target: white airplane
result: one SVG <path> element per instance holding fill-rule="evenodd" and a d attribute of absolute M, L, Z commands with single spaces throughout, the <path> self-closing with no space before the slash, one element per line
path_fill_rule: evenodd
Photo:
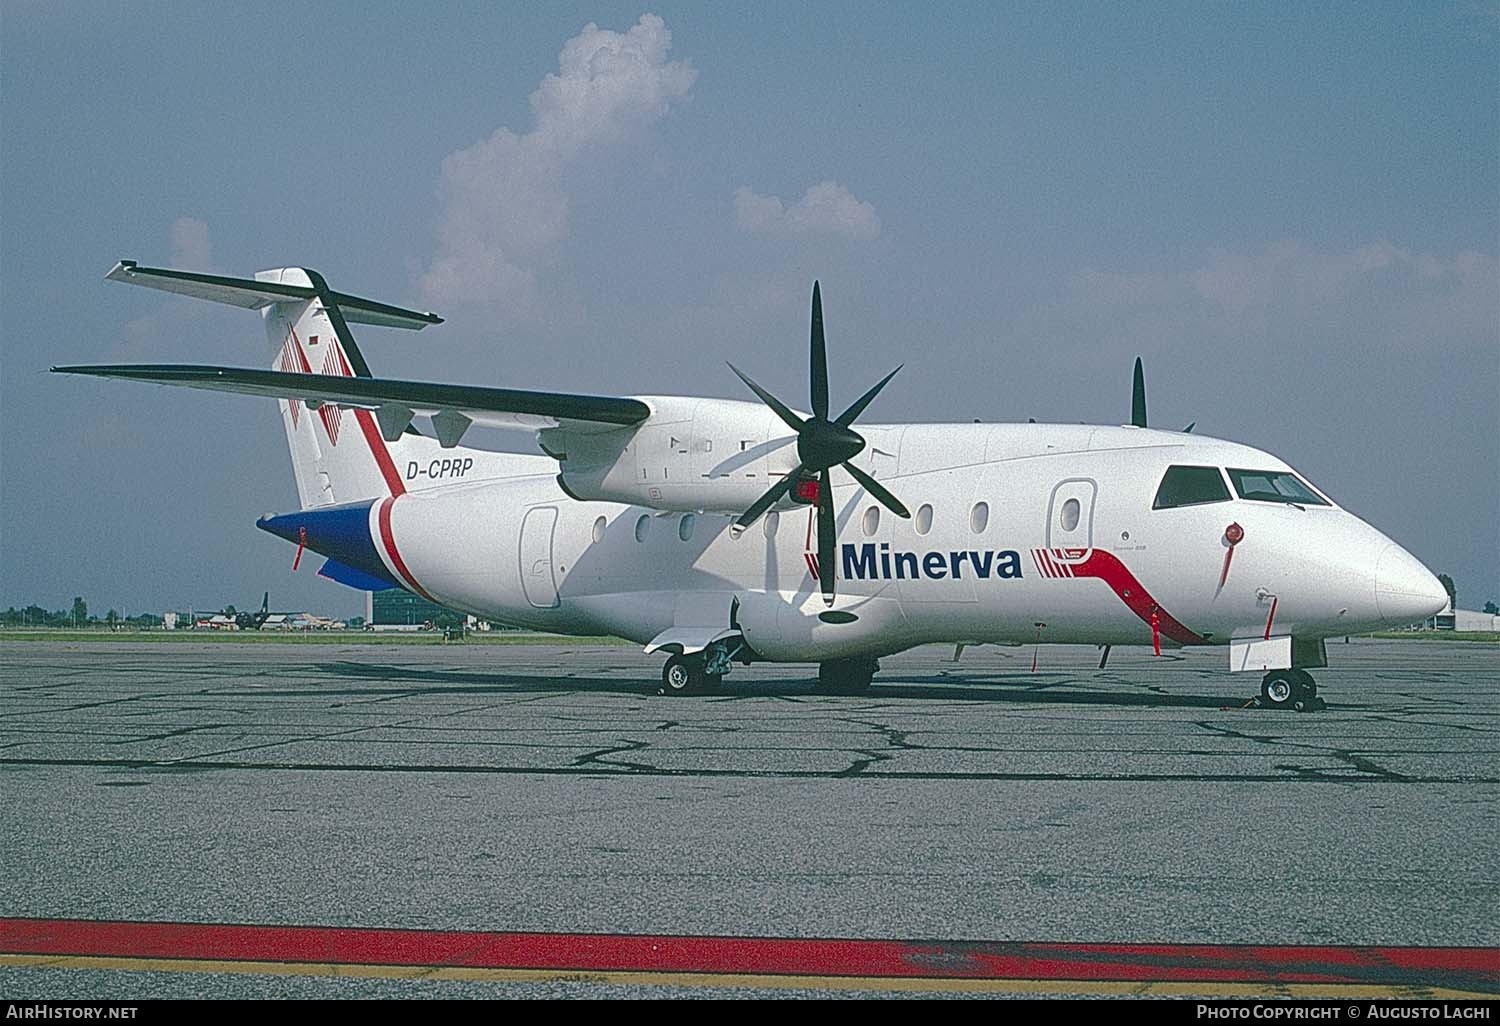
<path fill-rule="evenodd" d="M 347 323 L 419 329 L 442 318 L 331 291 L 319 273 L 298 267 L 263 271 L 250 280 L 144 267 L 126 260 L 106 278 L 261 311 L 274 356 L 273 370 L 189 365 L 67 366 L 52 370 L 250 394 L 278 399 L 301 509 L 259 519 L 257 526 L 327 558 L 322 575 L 358 588 L 399 587 L 479 617 L 558 633 L 615 634 L 666 654 L 663 689 L 674 694 L 712 686 L 737 662 L 817 663 L 821 690 L 852 694 L 868 688 L 880 657 L 926 643 L 1082 643 L 1114 645 L 1222 646 L 1232 671 L 1263 671 L 1262 700 L 1269 706 L 1303 709 L 1320 705 L 1309 669 L 1326 666 L 1325 638 L 1418 622 L 1447 604 L 1440 581 L 1402 547 L 1322 494 L 1279 458 L 1247 446 L 1184 432 L 1148 429 L 1139 360 L 1130 427 L 1041 424 L 853 424 L 896 372 L 892 371 L 836 417 L 831 410 L 819 288 L 812 297 L 810 414 L 794 411 L 735 369 L 761 403 L 683 396 L 603 397 L 385 379 L 372 376 Z M 459 445 L 468 426 L 477 424 L 535 431 L 543 456 L 500 453 Z M 411 426 L 416 416 L 430 419 L 431 436 Z"/>

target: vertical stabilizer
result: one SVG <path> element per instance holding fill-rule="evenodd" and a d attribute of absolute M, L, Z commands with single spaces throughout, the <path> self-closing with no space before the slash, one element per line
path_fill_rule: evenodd
<path fill-rule="evenodd" d="M 300 400 L 277 400 L 288 442 L 301 507 L 310 508 L 395 494 L 402 489 L 393 456 L 370 411 L 346 409 L 330 402 L 314 406 Z M 272 369 L 293 373 L 311 373 L 354 377 L 356 365 L 369 374 L 358 351 L 345 346 L 332 316 L 325 304 L 326 286 L 299 267 L 257 272 L 256 281 L 314 288 L 321 294 L 271 304 L 263 310 L 268 338 L 275 348 Z"/>

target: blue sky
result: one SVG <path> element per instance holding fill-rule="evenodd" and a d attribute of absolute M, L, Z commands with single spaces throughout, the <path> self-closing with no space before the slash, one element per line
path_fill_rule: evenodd
<path fill-rule="evenodd" d="M 142 610 L 248 601 L 269 588 L 275 606 L 357 611 L 358 595 L 291 569 L 291 548 L 253 528 L 255 515 L 296 505 L 275 406 L 261 401 L 47 376 L 50 363 L 122 361 L 269 363 L 255 316 L 101 282 L 117 257 L 238 274 L 290 263 L 318 268 L 341 290 L 438 310 L 449 322 L 418 334 L 364 328 L 361 344 L 378 374 L 603 393 L 674 391 L 743 397 L 726 357 L 785 397 L 804 395 L 808 287 L 822 278 L 837 406 L 899 361 L 908 363 L 868 420 L 1127 420 L 1131 360 L 1145 356 L 1153 420 L 1269 448 L 1457 583 L 1462 606 L 1500 598 L 1500 122 L 1500 9 L 1494 3 L 805 5 L 629 5 L 339 5 L 50 4 L 5 0 L 0 12 L 0 602 Z M 631 60 L 597 60 L 625 36 Z"/>

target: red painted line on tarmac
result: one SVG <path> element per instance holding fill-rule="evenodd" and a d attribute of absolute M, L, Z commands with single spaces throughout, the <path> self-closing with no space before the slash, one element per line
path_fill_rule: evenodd
<path fill-rule="evenodd" d="M 1482 992 L 1500 992 L 1500 948 L 1450 947 L 1005 943 L 891 940 L 445 931 L 258 925 L 0 918 L 0 954 L 364 965 L 617 972 L 846 976 L 900 979 L 1032 980 L 1366 984 L 1450 987 Z"/>

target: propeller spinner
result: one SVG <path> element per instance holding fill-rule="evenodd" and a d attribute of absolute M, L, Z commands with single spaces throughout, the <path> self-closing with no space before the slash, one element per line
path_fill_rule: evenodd
<path fill-rule="evenodd" d="M 829 420 L 828 373 L 819 283 L 813 287 L 810 344 L 810 382 L 812 417 L 805 420 L 731 364 L 730 369 L 797 434 L 798 465 L 750 506 L 735 522 L 736 529 L 747 529 L 801 480 L 818 478 L 817 509 L 819 577 L 825 603 L 832 606 L 835 594 L 836 528 L 830 469 L 839 465 L 879 502 L 898 517 L 910 518 L 907 508 L 872 477 L 848 461 L 865 449 L 866 440 L 850 426 L 901 368 L 891 371 L 836 418 Z"/>

